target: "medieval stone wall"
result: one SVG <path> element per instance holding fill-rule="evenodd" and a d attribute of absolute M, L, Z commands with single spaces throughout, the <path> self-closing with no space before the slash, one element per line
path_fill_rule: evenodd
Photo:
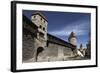
<path fill-rule="evenodd" d="M 31 35 L 23 35 L 23 52 L 22 50 L 23 57 L 23 61 L 28 60 L 32 58 L 33 58 L 34 52 L 34 46 L 35 48 L 33 41 L 34 43 L 34 40 Z"/>
<path fill-rule="evenodd" d="M 49 61 L 60 61 L 64 60 L 65 57 L 67 57 L 71 56 L 73 52 L 72 52 L 71 48 L 69 48 L 65 46 L 60 45 L 55 43 L 48 43 L 48 45 L 46 51 L 48 58 L 49 56 Z"/>
<path fill-rule="evenodd" d="M 40 44 L 36 38 L 29 34 L 27 35 L 24 34 L 23 39 L 23 61 L 27 61 L 33 58 L 33 63 L 36 56 L 35 53 L 37 53 L 38 48 L 41 47 L 43 48 L 43 51 L 38 54 L 37 58 L 38 60 L 36 61 L 60 61 L 64 60 L 64 57 L 71 56 L 72 52 L 71 48 L 66 47 L 55 43 L 51 43 L 49 42 L 47 46 L 42 46 L 42 44 Z"/>

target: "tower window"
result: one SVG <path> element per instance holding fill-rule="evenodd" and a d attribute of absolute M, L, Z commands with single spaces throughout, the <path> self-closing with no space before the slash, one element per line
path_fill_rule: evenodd
<path fill-rule="evenodd" d="M 44 22 L 45 24 L 45 19 Z"/>
<path fill-rule="evenodd" d="M 41 24 L 40 27 L 41 28 L 42 28 Z"/>
<path fill-rule="evenodd" d="M 39 36 L 43 38 L 44 38 L 44 34 L 40 32 L 39 31 Z"/>
<path fill-rule="evenodd" d="M 34 17 L 35 18 L 36 18 L 35 14 Z"/>
<path fill-rule="evenodd" d="M 45 28 L 43 27 L 44 32 L 45 30 Z"/>
<path fill-rule="evenodd" d="M 41 20 L 42 22 L 42 17 Z"/>

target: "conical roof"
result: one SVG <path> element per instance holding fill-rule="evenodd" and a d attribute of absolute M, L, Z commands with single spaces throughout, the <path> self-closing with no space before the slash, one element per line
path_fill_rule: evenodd
<path fill-rule="evenodd" d="M 37 15 L 37 14 L 41 16 L 41 17 L 47 21 L 47 19 L 43 14 L 42 12 L 36 11 L 37 12 L 33 12 L 32 15 Z"/>
<path fill-rule="evenodd" d="M 70 42 L 70 40 L 72 37 L 76 37 L 76 34 L 73 32 L 71 32 L 68 39 Z"/>
<path fill-rule="evenodd" d="M 76 34 L 73 32 L 71 32 L 70 37 L 76 37 Z"/>

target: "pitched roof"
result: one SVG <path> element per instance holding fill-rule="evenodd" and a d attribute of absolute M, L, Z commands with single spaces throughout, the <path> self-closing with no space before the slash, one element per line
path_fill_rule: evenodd
<path fill-rule="evenodd" d="M 71 32 L 70 37 L 76 37 L 76 34 L 73 32 Z"/>
<path fill-rule="evenodd" d="M 75 33 L 73 32 L 71 32 L 69 37 L 68 40 L 69 42 L 72 37 L 73 37 L 77 38 Z"/>
<path fill-rule="evenodd" d="M 35 12 L 31 15 L 39 15 L 45 20 L 48 22 L 47 19 L 41 12 L 37 11 L 38 12 Z"/>

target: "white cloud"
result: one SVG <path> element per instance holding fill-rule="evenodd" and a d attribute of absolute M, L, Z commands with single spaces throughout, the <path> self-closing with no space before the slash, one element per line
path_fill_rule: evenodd
<path fill-rule="evenodd" d="M 69 24 L 67 24 L 64 28 L 57 30 L 53 31 L 49 31 L 49 33 L 57 36 L 68 36 L 72 31 L 76 33 L 77 37 L 79 35 L 84 35 L 88 33 L 89 31 L 89 24 L 90 26 L 89 21 L 79 21 Z"/>

